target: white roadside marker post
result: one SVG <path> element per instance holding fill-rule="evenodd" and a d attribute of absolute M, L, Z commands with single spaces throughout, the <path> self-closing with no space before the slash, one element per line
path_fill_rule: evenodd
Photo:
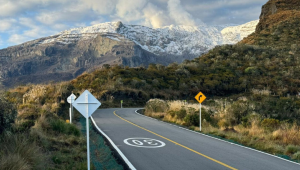
<path fill-rule="evenodd" d="M 70 103 L 69 113 L 70 119 L 70 124 L 72 124 L 72 120 L 73 110 L 73 104 L 76 98 L 76 97 L 73 93 L 67 98 L 67 102 Z"/>
<path fill-rule="evenodd" d="M 74 103 L 74 105 L 73 105 L 86 119 L 86 123 L 87 149 L 87 162 L 88 170 L 90 170 L 90 158 L 89 139 L 89 118 L 98 108 L 101 104 L 88 90 L 85 90 L 78 98 Z"/>

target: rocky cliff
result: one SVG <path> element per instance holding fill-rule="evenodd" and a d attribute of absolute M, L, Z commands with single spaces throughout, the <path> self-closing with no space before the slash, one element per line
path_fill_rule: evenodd
<path fill-rule="evenodd" d="M 266 47 L 272 47 L 280 49 L 287 49 L 292 47 L 290 46 L 298 46 L 300 42 L 299 38 L 300 32 L 299 26 L 300 26 L 300 0 L 269 0 L 262 8 L 259 22 L 257 26 L 254 34 L 252 34 L 240 42 L 243 44 L 258 45 Z"/>
<path fill-rule="evenodd" d="M 40 39 L 28 42 L 21 45 L 7 48 L 0 51 L 0 78 L 3 84 L 8 87 L 20 84 L 33 83 L 43 83 L 51 81 L 63 81 L 72 79 L 83 73 L 84 71 L 88 71 L 100 67 L 105 64 L 116 65 L 121 65 L 119 64 L 127 65 L 132 67 L 144 64 L 146 65 L 151 63 L 160 62 L 164 64 L 170 61 L 158 61 L 156 55 L 144 50 L 133 42 L 125 39 L 118 41 L 107 38 L 107 34 L 92 34 L 95 38 L 86 40 L 84 39 L 75 40 L 74 42 L 66 44 L 59 42 L 53 42 L 45 44 L 38 43 L 45 40 L 44 39 Z M 51 37 L 56 39 L 56 36 Z"/>

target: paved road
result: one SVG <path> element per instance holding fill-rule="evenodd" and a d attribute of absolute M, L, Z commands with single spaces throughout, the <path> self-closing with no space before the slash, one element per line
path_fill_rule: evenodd
<path fill-rule="evenodd" d="M 134 109 L 99 109 L 92 115 L 99 128 L 115 143 L 136 169 L 141 170 L 226 170 L 230 169 L 251 170 L 300 170 L 300 165 L 293 163 L 265 154 L 235 145 L 189 131 L 158 121 L 136 114 Z"/>

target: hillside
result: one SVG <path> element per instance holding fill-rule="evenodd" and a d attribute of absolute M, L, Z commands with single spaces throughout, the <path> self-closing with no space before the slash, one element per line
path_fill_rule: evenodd
<path fill-rule="evenodd" d="M 291 50 L 290 55 L 296 55 L 293 53 L 299 49 L 300 39 L 299 41 L 300 31 L 299 27 L 300 23 L 299 19 L 300 17 L 300 1 L 294 0 L 273 0 L 268 2 L 262 7 L 262 11 L 260 16 L 260 20 L 256 28 L 255 33 L 246 38 L 239 43 L 243 44 L 256 45 L 264 47 L 270 47 L 285 50 L 283 51 Z"/>

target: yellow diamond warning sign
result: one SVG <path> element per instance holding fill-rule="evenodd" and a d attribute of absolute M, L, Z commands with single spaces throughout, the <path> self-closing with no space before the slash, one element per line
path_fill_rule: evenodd
<path fill-rule="evenodd" d="M 206 98 L 206 96 L 201 92 L 199 92 L 195 97 L 196 100 L 200 103 L 202 103 Z"/>

